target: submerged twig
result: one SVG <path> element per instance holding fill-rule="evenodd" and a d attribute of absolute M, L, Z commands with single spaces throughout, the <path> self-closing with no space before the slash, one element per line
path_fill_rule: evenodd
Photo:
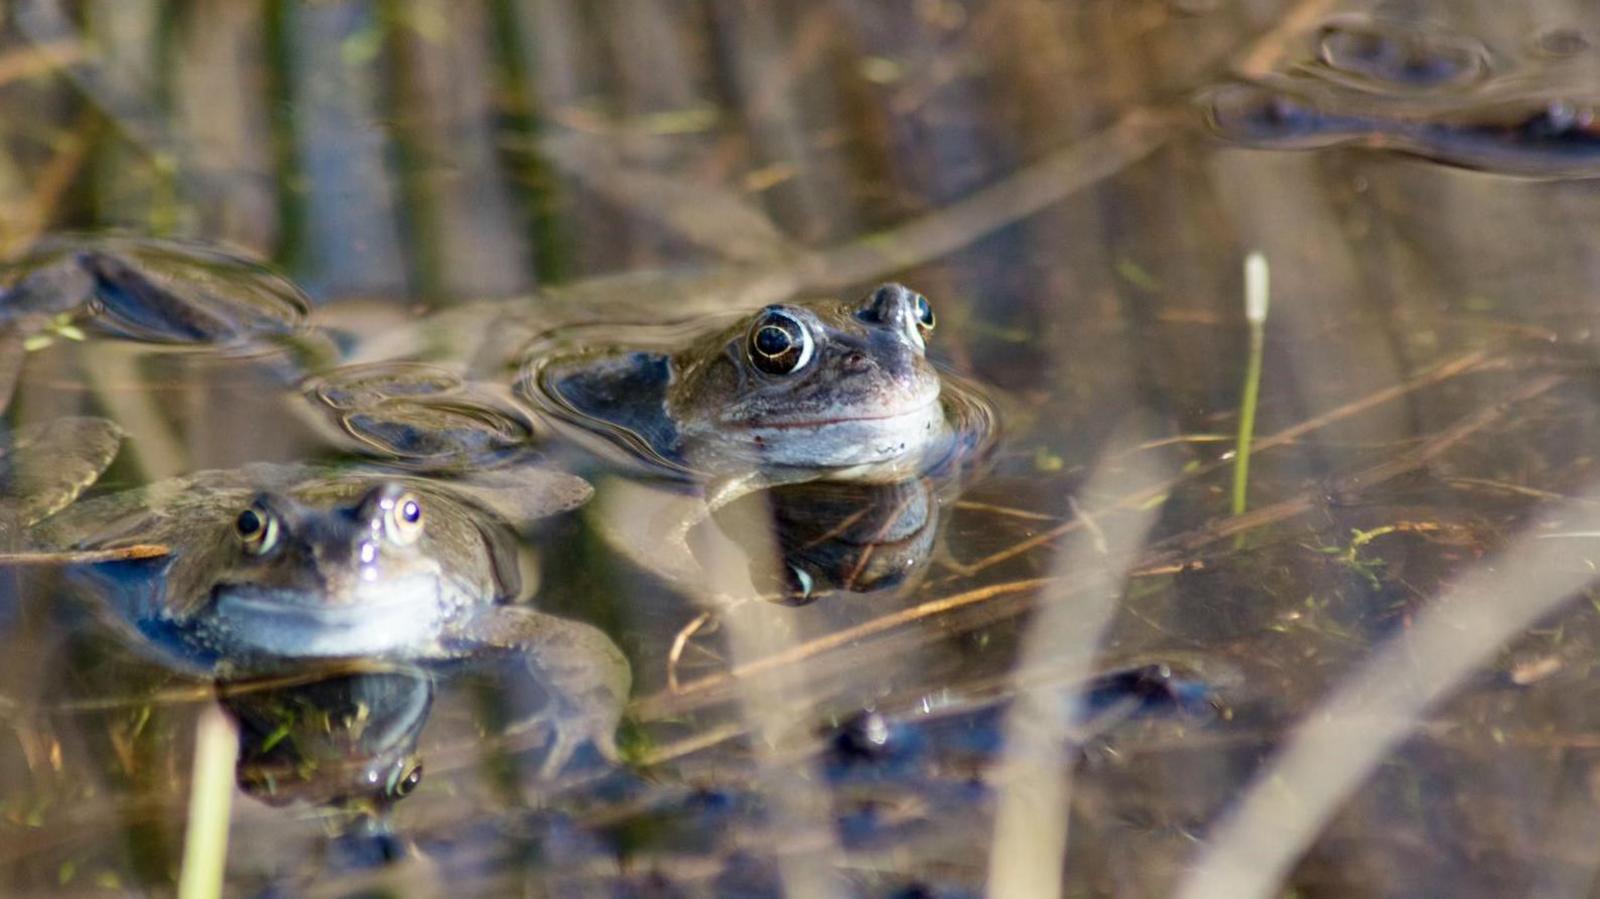
<path fill-rule="evenodd" d="M 1086 531 L 1061 549 L 1052 565 L 1053 580 L 1064 585 L 1070 575 L 1079 574 L 1082 601 L 1068 604 L 1061 596 L 1045 599 L 1024 637 L 1020 656 L 1012 671 L 1017 674 L 1055 665 L 1062 680 L 1016 685 L 1016 699 L 1005 714 L 1003 727 L 1005 751 L 993 775 L 999 794 L 989 858 L 987 895 L 998 897 L 1059 897 L 1062 865 L 1066 854 L 1071 796 L 1070 767 L 1061 763 L 1067 744 L 1089 715 L 1080 696 L 1062 697 L 1058 683 L 1076 684 L 1087 680 L 1102 632 L 1116 611 L 1126 573 L 1157 518 L 1153 507 L 1134 515 L 1120 517 L 1106 529 L 1086 517 Z M 1116 470 L 1102 458 L 1084 493 L 1110 493 L 1116 479 L 1149 480 L 1157 472 Z M 1142 456 L 1137 459 L 1145 465 L 1155 465 L 1154 457 Z"/>
<path fill-rule="evenodd" d="M 683 701 L 688 698 L 730 687 L 735 681 L 811 658 L 901 625 L 928 618 L 965 606 L 984 602 L 999 596 L 1034 592 L 1053 581 L 1049 576 L 991 585 L 930 601 L 826 635 L 777 653 L 736 666 L 722 674 L 711 675 L 680 686 L 676 695 L 660 693 L 637 700 L 634 704 L 634 714 L 644 719 L 666 716 L 703 703 Z"/>
<path fill-rule="evenodd" d="M 6 223 L 3 240 L 0 244 L 0 258 L 10 258 L 30 247 L 49 226 L 59 205 L 81 170 L 103 120 L 92 110 L 81 115 L 56 146 L 55 153 L 32 180 L 33 189 L 26 208 Z"/>
<path fill-rule="evenodd" d="M 1497 358 L 1485 351 L 1477 350 L 1444 362 L 1404 383 L 1384 388 L 1253 442 L 1255 450 L 1259 451 L 1290 444 L 1310 433 L 1388 402 L 1486 366 Z M 1075 518 L 971 563 L 961 564 L 945 563 L 965 578 L 1048 543 L 1081 526 Z M 1177 476 L 1128 494 L 1098 510 L 1098 515 L 1113 509 L 1135 509 L 1161 497 L 1181 484 L 1214 472 L 1228 464 L 1230 457 L 1224 457 L 1199 465 Z"/>
<path fill-rule="evenodd" d="M 1596 522 L 1592 503 L 1600 498 L 1600 483 L 1587 490 L 1584 502 L 1563 503 L 1526 530 L 1523 537 L 1500 552 L 1497 563 L 1480 566 L 1419 614 L 1412 626 L 1388 640 L 1365 667 L 1306 717 L 1284 750 L 1260 773 L 1236 809 L 1226 817 L 1178 895 L 1184 899 L 1250 899 L 1275 895 L 1292 864 L 1310 845 L 1325 824 L 1393 748 L 1418 726 L 1425 710 L 1461 684 L 1504 643 L 1552 611 L 1595 578 L 1593 565 L 1571 565 L 1569 543 L 1539 539 L 1540 533 L 1572 516 Z"/>
<path fill-rule="evenodd" d="M 1116 174 L 1154 152 L 1174 134 L 1176 117 L 1170 111 L 1136 108 L 1110 127 L 1087 137 L 959 201 L 916 220 L 812 255 L 802 266 L 799 282 L 808 289 L 833 289 L 873 279 L 935 259 L 973 242 L 976 238 L 1041 211 L 1080 190 Z"/>
<path fill-rule="evenodd" d="M 1182 554 L 1196 550 L 1210 543 L 1293 518 L 1311 509 L 1331 496 L 1339 497 L 1359 493 L 1420 468 L 1496 421 L 1521 404 L 1547 392 L 1567 379 L 1563 374 L 1548 374 L 1525 383 L 1493 403 L 1470 414 L 1403 453 L 1339 478 L 1322 488 L 1305 491 L 1288 499 L 1202 527 L 1164 542 L 1163 546 L 1172 556 L 1150 561 L 1159 564 L 1177 561 Z"/>
<path fill-rule="evenodd" d="M 1304 0 L 1278 19 L 1277 24 L 1250 46 L 1235 65 L 1235 70 L 1242 76 L 1248 78 L 1261 78 L 1271 74 L 1279 68 L 1289 54 L 1293 43 L 1321 23 L 1334 4 L 1334 0 Z"/>
<path fill-rule="evenodd" d="M 1280 502 L 1196 528 L 1167 540 L 1139 560 L 1132 572 L 1142 575 L 1153 570 L 1175 571 L 1190 566 L 1190 556 L 1203 547 L 1252 530 L 1291 519 L 1313 509 L 1329 495 L 1366 490 L 1425 465 L 1503 417 L 1508 412 L 1566 381 L 1564 374 L 1548 374 L 1522 384 L 1492 404 L 1476 410 L 1402 454 L 1339 478 L 1329 487 L 1309 490 Z M 1042 588 L 1058 582 L 1053 575 L 990 585 L 932 600 L 837 631 L 780 652 L 733 667 L 729 672 L 708 676 L 680 686 L 677 695 L 658 694 L 640 699 L 633 707 L 640 718 L 658 717 L 718 701 L 729 687 L 743 679 L 843 648 L 861 640 L 919 621 L 1008 598 L 1008 607 L 994 610 L 989 620 L 1014 615 L 1030 605 L 1028 600 Z M 1076 595 L 1082 584 L 1071 583 L 1052 590 L 1052 596 Z M 949 636 L 951 625 L 937 633 L 939 639 Z"/>
<path fill-rule="evenodd" d="M 668 656 L 667 669 L 668 690 L 675 694 L 680 692 L 680 684 L 678 676 L 678 669 L 683 653 L 689 642 L 713 617 L 709 610 L 699 614 L 675 634 Z"/>
<path fill-rule="evenodd" d="M 170 547 L 162 544 L 138 544 L 114 549 L 86 550 L 31 551 L 0 553 L 0 566 L 59 566 L 140 560 L 163 557 L 170 554 Z"/>

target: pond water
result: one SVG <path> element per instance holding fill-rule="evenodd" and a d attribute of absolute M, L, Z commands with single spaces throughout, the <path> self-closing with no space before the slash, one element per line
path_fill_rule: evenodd
<path fill-rule="evenodd" d="M 697 0 L 193 0 L 16 0 L 0 6 L 0 397 L 0 891 L 207 894 L 209 858 L 229 895 L 964 896 L 1583 896 L 1600 877 L 1600 593 L 1591 581 L 1600 553 L 1599 255 L 1600 19 L 1588 4 L 1331 0 Z M 1264 259 L 1271 304 L 1247 316 L 1246 257 Z"/>

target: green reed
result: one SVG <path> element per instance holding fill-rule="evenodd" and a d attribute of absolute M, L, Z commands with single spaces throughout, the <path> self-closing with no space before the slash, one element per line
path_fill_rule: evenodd
<path fill-rule="evenodd" d="M 1249 332 L 1249 351 L 1234 462 L 1234 471 L 1231 512 L 1234 516 L 1246 512 L 1250 458 L 1261 375 L 1264 346 L 1264 328 L 1268 312 L 1269 290 L 1269 268 L 1265 258 L 1260 252 L 1252 252 L 1245 260 L 1245 311 Z"/>
<path fill-rule="evenodd" d="M 202 715 L 197 725 L 196 744 L 187 827 L 178 893 L 179 899 L 207 899 L 222 896 L 226 864 L 229 826 L 237 746 L 237 738 L 232 724 L 219 707 L 211 706 Z"/>

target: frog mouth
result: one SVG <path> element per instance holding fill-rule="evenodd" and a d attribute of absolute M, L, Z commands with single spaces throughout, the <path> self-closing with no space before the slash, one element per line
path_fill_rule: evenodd
<path fill-rule="evenodd" d="M 940 399 L 936 397 L 926 403 L 892 412 L 874 415 L 840 416 L 836 417 L 795 420 L 782 420 L 748 424 L 749 429 L 778 431 L 812 429 L 819 429 L 831 426 L 861 424 L 876 422 L 891 422 L 925 418 L 933 408 L 939 407 Z"/>

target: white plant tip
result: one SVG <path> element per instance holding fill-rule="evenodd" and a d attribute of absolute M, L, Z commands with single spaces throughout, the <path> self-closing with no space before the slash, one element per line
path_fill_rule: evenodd
<path fill-rule="evenodd" d="M 1258 327 L 1264 324 L 1268 314 L 1269 294 L 1269 266 L 1265 257 L 1260 251 L 1254 251 L 1247 256 L 1245 262 L 1245 315 L 1250 325 Z"/>

